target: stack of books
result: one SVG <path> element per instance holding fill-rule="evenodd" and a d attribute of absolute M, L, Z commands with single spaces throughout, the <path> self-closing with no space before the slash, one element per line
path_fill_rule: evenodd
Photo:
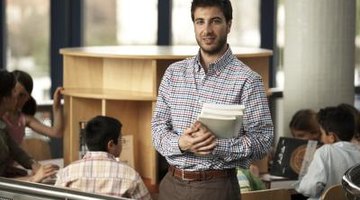
<path fill-rule="evenodd" d="M 200 115 L 198 116 L 198 120 L 214 133 L 218 138 L 231 138 L 236 137 L 239 133 L 242 126 L 243 120 L 244 109 L 245 109 L 244 105 L 230 105 L 220 104 L 204 103 Z"/>

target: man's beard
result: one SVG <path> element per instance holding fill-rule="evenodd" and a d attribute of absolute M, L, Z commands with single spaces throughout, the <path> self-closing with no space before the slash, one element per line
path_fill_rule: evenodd
<path fill-rule="evenodd" d="M 203 52 L 209 55 L 215 55 L 222 51 L 223 47 L 227 44 L 227 39 L 226 37 L 222 37 L 215 43 L 217 44 L 213 47 L 209 48 L 203 47 L 207 45 L 202 45 L 202 43 L 198 40 L 200 39 L 196 39 L 198 44 Z"/>

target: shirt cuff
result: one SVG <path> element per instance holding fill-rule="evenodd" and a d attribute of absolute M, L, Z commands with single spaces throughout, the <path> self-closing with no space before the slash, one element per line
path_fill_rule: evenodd
<path fill-rule="evenodd" d="M 228 149 L 230 148 L 229 144 L 228 139 L 217 139 L 217 144 L 212 153 L 214 155 L 221 158 L 224 158 L 229 155 L 229 153 Z"/>

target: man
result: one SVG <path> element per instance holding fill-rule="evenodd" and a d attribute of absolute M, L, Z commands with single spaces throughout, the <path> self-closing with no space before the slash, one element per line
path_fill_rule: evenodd
<path fill-rule="evenodd" d="M 159 199 L 227 199 L 240 199 L 240 191 L 234 167 L 248 168 L 252 159 L 260 159 L 268 152 L 271 147 L 273 136 L 273 126 L 261 77 L 240 61 L 233 55 L 227 41 L 232 22 L 232 8 L 229 0 L 193 0 L 191 8 L 191 15 L 194 25 L 196 39 L 200 49 L 197 56 L 170 65 L 164 75 L 160 85 L 156 108 L 153 116 L 152 125 L 153 142 L 157 151 L 165 157 L 170 165 L 169 171 L 161 182 L 160 187 Z M 204 103 L 229 104 L 241 104 L 245 106 L 245 110 L 243 118 L 243 126 L 236 137 L 228 139 L 219 139 L 205 126 L 196 120 Z"/>
<path fill-rule="evenodd" d="M 89 150 L 81 160 L 76 161 L 59 171 L 57 180 L 54 186 L 59 186 L 72 188 L 91 193 L 95 193 L 120 197 L 125 197 L 142 200 L 151 200 L 151 197 L 139 174 L 132 168 L 124 163 L 116 161 L 116 157 L 120 156 L 121 150 L 121 130 L 122 124 L 115 118 L 103 116 L 96 116 L 87 123 L 85 130 L 85 138 L 86 144 Z"/>

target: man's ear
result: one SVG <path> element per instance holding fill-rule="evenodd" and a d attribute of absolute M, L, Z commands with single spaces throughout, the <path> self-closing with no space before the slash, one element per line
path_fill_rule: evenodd
<path fill-rule="evenodd" d="M 227 24 L 227 33 L 231 33 L 230 32 L 232 24 L 232 20 L 230 20 Z"/>

